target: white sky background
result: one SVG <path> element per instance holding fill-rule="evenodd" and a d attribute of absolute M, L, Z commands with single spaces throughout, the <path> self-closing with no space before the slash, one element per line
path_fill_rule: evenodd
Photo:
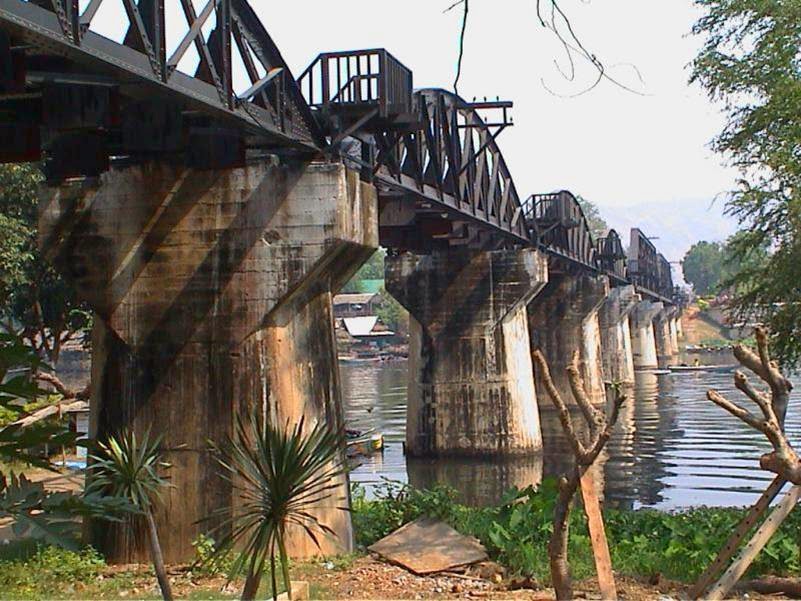
<path fill-rule="evenodd" d="M 585 87 L 595 74 L 584 64 L 574 83 L 564 80 L 552 61 L 568 66 L 558 41 L 537 23 L 533 0 L 471 0 L 460 94 L 469 100 L 475 96 L 513 100 L 515 126 L 501 135 L 500 144 L 521 195 L 567 188 L 590 199 L 603 208 L 626 206 L 648 201 L 708 199 L 732 187 L 733 175 L 708 148 L 708 141 L 721 129 L 722 119 L 697 86 L 689 87 L 687 66 L 701 42 L 687 34 L 699 14 L 690 0 L 599 0 L 586 4 L 578 0 L 562 0 L 583 43 L 607 64 L 634 63 L 646 83 L 641 84 L 632 68 L 622 65 L 609 70 L 617 79 L 645 92 L 647 96 L 632 95 L 606 82 L 579 98 L 560 98 L 548 92 L 540 79 L 555 92 L 572 95 Z M 450 0 L 408 0 L 400 3 L 383 0 L 341 0 L 326 2 L 269 3 L 255 0 L 253 4 L 293 71 L 298 75 L 319 51 L 385 47 L 414 72 L 415 87 L 453 87 L 462 8 L 443 14 Z"/>
<path fill-rule="evenodd" d="M 672 262 L 680 259 L 692 243 L 701 239 L 722 240 L 735 230 L 735 223 L 722 217 L 723 200 L 713 201 L 719 194 L 733 187 L 734 171 L 725 168 L 707 144 L 722 129 L 723 118 L 698 87 L 688 85 L 688 65 L 702 41 L 688 34 L 699 13 L 690 0 L 561 0 L 582 43 L 606 63 L 612 76 L 646 95 L 631 94 L 605 81 L 587 94 L 572 98 L 556 96 L 544 87 L 563 95 L 577 94 L 595 79 L 595 72 L 585 63 L 578 63 L 575 82 L 566 81 L 553 63 L 569 68 L 560 42 L 537 23 L 534 0 L 471 0 L 460 94 L 467 99 L 488 97 L 514 100 L 514 126 L 501 134 L 499 143 L 521 197 L 566 188 L 595 202 L 608 222 L 627 239 L 629 226 L 641 225 L 647 234 L 660 236 L 658 247 Z M 414 72 L 415 86 L 452 88 L 455 75 L 462 7 L 443 13 L 453 0 L 297 0 L 290 2 L 250 1 L 296 76 L 322 51 L 385 47 Z M 92 25 L 94 30 L 116 38 L 125 28 L 116 2 L 106 1 Z M 187 27 L 176 2 L 167 2 L 169 32 L 176 23 L 181 36 Z M 192 48 L 181 68 L 193 73 L 196 56 Z M 249 85 L 243 72 L 236 76 L 243 89 Z M 635 65 L 644 79 L 641 83 L 629 63 Z M 199 11 L 207 0 L 193 0 Z M 213 17 L 203 30 L 212 28 Z"/>
<path fill-rule="evenodd" d="M 657 247 L 670 261 L 679 261 L 690 246 L 699 239 L 723 240 L 737 229 L 735 221 L 723 217 L 723 199 L 717 197 L 734 186 L 734 174 L 709 147 L 710 140 L 723 128 L 723 117 L 697 85 L 690 86 L 688 64 L 696 54 L 702 41 L 688 33 L 700 14 L 690 0 L 561 0 L 583 44 L 604 61 L 615 78 L 645 95 L 631 94 L 605 81 L 584 95 L 567 99 L 553 94 L 574 95 L 594 80 L 595 72 L 586 64 L 578 64 L 575 82 L 566 81 L 554 64 L 555 59 L 566 72 L 569 67 L 559 41 L 537 22 L 534 0 L 471 0 L 460 94 L 467 99 L 488 97 L 514 100 L 514 126 L 502 133 L 498 141 L 521 196 L 566 188 L 593 201 L 627 242 L 629 228 L 640 225 L 648 235 L 658 236 Z M 452 0 L 408 0 L 404 2 L 353 0 L 282 3 L 278 7 L 256 0 L 253 4 L 296 76 L 321 52 L 384 46 L 414 72 L 415 87 L 453 87 L 462 14 L 460 6 L 443 15 Z M 626 62 L 637 66 L 643 82 Z"/>

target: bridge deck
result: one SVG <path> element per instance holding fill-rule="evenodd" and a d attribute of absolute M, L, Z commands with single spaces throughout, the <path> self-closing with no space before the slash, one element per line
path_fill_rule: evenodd
<path fill-rule="evenodd" d="M 380 190 L 382 243 L 395 249 L 422 252 L 455 246 L 489 249 L 529 246 L 541 248 L 556 265 L 608 275 L 613 285 L 633 284 L 648 297 L 672 303 L 673 285 L 669 264 L 638 229 L 633 230 L 628 258 L 614 230 L 595 240 L 577 198 L 566 191 L 520 198 L 497 139 L 511 123 L 508 114 L 512 102 L 492 101 L 470 103 L 444 89 L 413 90 L 413 73 L 383 48 L 321 54 L 296 81 L 247 0 L 204 0 L 199 13 L 193 0 L 174 0 L 187 20 L 181 32 L 167 31 L 163 0 L 121 0 L 118 16 L 128 31 L 118 42 L 94 30 L 93 20 L 105 0 L 0 0 L 0 162 L 45 158 L 50 179 L 98 175 L 119 157 L 132 161 L 185 155 L 191 167 L 223 168 L 244 163 L 254 152 L 307 157 L 337 155 Z M 233 71 L 236 58 L 251 82 L 246 90 L 235 89 Z M 185 56 L 192 47 L 197 55 L 197 66 L 187 70 Z"/>

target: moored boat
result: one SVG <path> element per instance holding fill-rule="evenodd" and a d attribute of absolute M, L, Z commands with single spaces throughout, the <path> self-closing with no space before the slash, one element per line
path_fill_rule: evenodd
<path fill-rule="evenodd" d="M 681 365 L 669 366 L 669 370 L 674 373 L 697 372 L 731 372 L 738 366 L 734 364 L 727 364 L 725 365 Z"/>
<path fill-rule="evenodd" d="M 366 431 L 347 430 L 346 454 L 348 457 L 367 456 L 382 451 L 384 443 L 382 433 L 374 429 Z"/>

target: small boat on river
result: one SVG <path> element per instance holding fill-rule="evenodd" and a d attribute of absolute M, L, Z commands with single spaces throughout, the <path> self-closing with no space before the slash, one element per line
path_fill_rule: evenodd
<path fill-rule="evenodd" d="M 673 373 L 700 372 L 716 372 L 723 373 L 730 372 L 737 368 L 737 364 L 726 364 L 724 365 L 681 365 L 669 366 L 668 369 Z"/>
<path fill-rule="evenodd" d="M 346 432 L 347 439 L 346 444 L 346 455 L 349 457 L 364 456 L 368 456 L 382 451 L 384 445 L 383 434 L 374 429 L 363 431 L 348 429 Z"/>

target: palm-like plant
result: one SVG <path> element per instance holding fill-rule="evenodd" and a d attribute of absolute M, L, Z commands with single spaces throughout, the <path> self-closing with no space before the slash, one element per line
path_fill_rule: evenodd
<path fill-rule="evenodd" d="M 239 551 L 230 576 L 234 577 L 245 572 L 246 578 L 242 599 L 253 599 L 258 590 L 268 558 L 270 562 L 273 598 L 277 598 L 276 574 L 276 553 L 280 559 L 283 577 L 288 596 L 292 598 L 286 543 L 287 527 L 300 527 L 320 549 L 318 533 L 334 534 L 333 530 L 309 511 L 311 507 L 331 498 L 340 484 L 337 480 L 345 473 L 344 458 L 345 433 L 342 429 L 331 429 L 327 424 L 317 423 L 308 433 L 304 432 L 304 418 L 293 427 L 287 423 L 283 429 L 261 419 L 255 410 L 247 424 L 240 416 L 233 435 L 220 447 L 215 447 L 223 476 L 239 494 L 240 505 L 231 513 L 226 507 L 217 511 L 210 517 L 221 519 L 215 531 L 223 534 L 211 561 L 220 561 L 235 551 Z"/>
<path fill-rule="evenodd" d="M 168 481 L 159 475 L 159 470 L 168 469 L 170 465 L 161 460 L 161 437 L 151 438 L 148 430 L 139 440 L 133 431 L 126 431 L 115 437 L 110 437 L 106 443 L 97 443 L 97 451 L 91 455 L 90 471 L 91 477 L 87 491 L 125 499 L 145 517 L 148 526 L 151 557 L 163 598 L 168 601 L 172 600 L 172 593 L 163 558 L 158 532 L 153 514 L 153 504 L 160 500 L 162 490 L 169 485 Z"/>

